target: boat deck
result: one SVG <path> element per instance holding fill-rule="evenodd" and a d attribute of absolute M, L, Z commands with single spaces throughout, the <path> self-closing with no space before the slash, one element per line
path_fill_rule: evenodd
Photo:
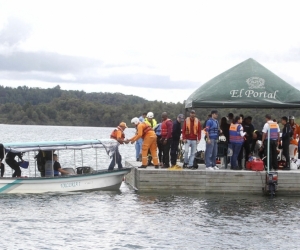
<path fill-rule="evenodd" d="M 126 162 L 126 167 L 132 167 L 132 171 L 126 176 L 126 182 L 135 189 L 141 192 L 153 192 L 157 191 L 162 192 L 182 192 L 205 193 L 244 193 L 263 194 L 265 186 L 266 171 L 261 171 L 236 170 L 225 169 L 206 171 L 204 164 L 198 164 L 199 168 L 196 170 L 181 169 L 183 170 L 155 169 L 154 167 L 150 166 L 145 169 L 136 168 L 142 164 L 139 162 L 130 162 Z M 278 189 L 277 194 L 291 194 L 295 195 L 300 194 L 300 170 L 294 170 L 286 171 L 278 170 Z"/>

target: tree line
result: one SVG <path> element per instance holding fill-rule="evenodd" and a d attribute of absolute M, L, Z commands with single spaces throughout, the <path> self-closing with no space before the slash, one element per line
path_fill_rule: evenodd
<path fill-rule="evenodd" d="M 181 112 L 187 117 L 190 113 L 184 109 L 184 101 L 176 103 L 170 103 L 159 101 L 149 101 L 143 98 L 132 95 L 126 95 L 119 93 L 87 93 L 83 91 L 62 90 L 59 85 L 53 88 L 44 89 L 40 88 L 30 88 L 26 86 L 22 86 L 15 88 L 0 86 L 0 124 L 46 125 L 87 126 L 114 127 L 122 121 L 129 123 L 134 116 L 139 117 L 142 113 L 152 111 L 157 121 L 160 121 L 161 113 L 167 112 L 170 119 L 174 120 Z M 253 109 L 227 109 L 223 108 L 219 110 L 219 119 L 231 112 L 235 115 L 243 114 L 245 116 L 252 116 L 254 125 L 256 129 L 261 130 L 265 121 L 265 114 L 271 114 L 272 117 L 279 121 L 282 116 L 294 115 L 296 118 L 296 122 L 300 122 L 300 110 Z M 196 109 L 197 116 L 203 124 L 212 109 Z"/>
<path fill-rule="evenodd" d="M 159 101 L 149 101 L 143 98 L 132 95 L 126 95 L 119 93 L 87 93 L 83 91 L 73 91 L 63 90 L 58 86 L 46 89 L 36 88 L 30 88 L 26 86 L 15 88 L 0 86 L 0 123 L 5 124 L 43 125 L 89 126 L 114 127 L 122 121 L 129 123 L 133 117 L 137 116 L 139 117 L 142 113 L 150 111 L 154 112 L 156 120 L 160 120 L 161 112 L 168 112 L 170 118 L 175 118 L 180 113 L 184 112 L 184 107 L 183 103 L 170 103 Z"/>

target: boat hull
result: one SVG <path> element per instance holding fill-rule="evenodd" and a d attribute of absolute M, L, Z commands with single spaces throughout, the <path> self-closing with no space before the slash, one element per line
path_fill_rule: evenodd
<path fill-rule="evenodd" d="M 14 193 L 18 194 L 23 193 L 35 193 L 58 192 L 72 192 L 77 191 L 100 190 L 109 190 L 113 191 L 119 189 L 122 182 L 123 178 L 126 174 L 130 172 L 131 168 L 125 168 L 121 170 L 107 171 L 99 171 L 89 174 L 66 176 L 55 177 L 47 178 L 43 177 L 31 178 L 0 178 L 0 194 L 10 193 Z"/>

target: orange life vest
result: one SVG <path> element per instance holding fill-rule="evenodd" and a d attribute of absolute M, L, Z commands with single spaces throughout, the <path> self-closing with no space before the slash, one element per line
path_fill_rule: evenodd
<path fill-rule="evenodd" d="M 186 120 L 186 125 L 185 134 L 190 134 L 191 132 L 191 121 L 190 117 L 187 117 Z M 199 120 L 196 118 L 194 118 L 194 122 L 193 131 L 194 129 L 193 133 L 194 135 L 198 135 L 198 124 Z"/>
<path fill-rule="evenodd" d="M 148 123 L 144 122 L 142 123 L 145 125 L 143 130 L 143 134 L 142 137 L 144 137 L 147 132 L 153 130 L 152 128 Z"/>
<path fill-rule="evenodd" d="M 121 127 L 118 126 L 117 128 L 113 130 L 110 136 L 111 139 L 115 139 L 115 140 L 119 139 L 117 137 L 118 135 L 118 131 L 121 131 L 121 139 L 123 140 L 125 139 L 125 135 Z"/>

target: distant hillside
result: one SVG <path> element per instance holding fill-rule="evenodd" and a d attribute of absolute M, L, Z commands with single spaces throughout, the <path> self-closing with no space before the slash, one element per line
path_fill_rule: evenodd
<path fill-rule="evenodd" d="M 59 86 L 47 89 L 22 87 L 14 88 L 0 86 L 0 123 L 5 124 L 52 125 L 96 126 L 107 127 L 113 127 L 119 124 L 120 120 L 129 123 L 133 117 L 139 116 L 144 112 L 152 111 L 155 115 L 156 120 L 159 121 L 162 112 L 166 111 L 171 119 L 175 119 L 179 113 L 185 114 L 184 104 L 180 103 L 169 103 L 158 101 L 149 101 L 143 98 L 132 95 L 126 95 L 119 93 L 87 93 L 83 91 L 73 91 L 61 90 Z M 235 115 L 242 114 L 245 116 L 252 116 L 254 125 L 257 130 L 261 130 L 265 121 L 265 114 L 270 114 L 279 121 L 282 116 L 295 115 L 298 125 L 300 121 L 300 110 L 248 109 L 219 109 L 219 119 L 231 112 Z M 209 109 L 196 109 L 196 114 L 203 124 L 211 110 Z"/>
<path fill-rule="evenodd" d="M 44 89 L 38 88 L 29 88 L 25 86 L 14 88 L 0 86 L 0 123 L 7 124 L 63 125 L 86 126 L 107 126 L 112 127 L 117 125 L 121 120 L 129 123 L 132 117 L 139 116 L 144 112 L 153 111 L 156 119 L 160 121 L 160 116 L 162 112 L 166 111 L 173 120 L 178 114 L 183 112 L 185 106 L 181 103 L 170 103 L 154 101 L 149 101 L 137 96 L 131 95 L 126 95 L 119 93 L 87 93 L 83 91 L 73 91 L 61 90 L 59 85 L 53 88 Z"/>

